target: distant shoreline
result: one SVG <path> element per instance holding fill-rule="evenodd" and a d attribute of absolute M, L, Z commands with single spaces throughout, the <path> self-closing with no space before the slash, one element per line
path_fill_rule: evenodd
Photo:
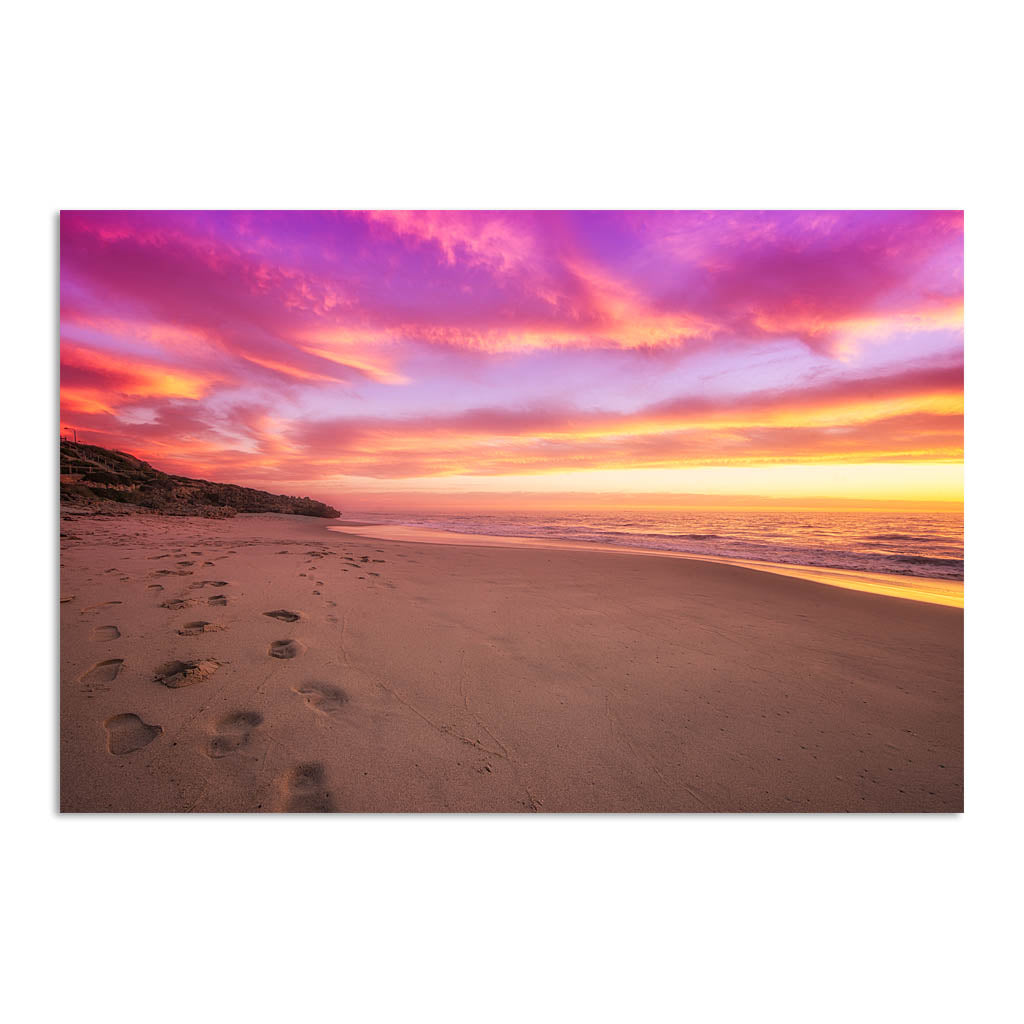
<path fill-rule="evenodd" d="M 327 527 L 329 531 L 382 540 L 442 544 L 458 546 L 513 547 L 591 551 L 607 553 L 677 558 L 722 564 L 795 578 L 839 588 L 958 608 L 964 608 L 964 581 L 934 579 L 909 575 L 873 573 L 844 569 L 732 558 L 684 552 L 570 540 L 550 540 L 538 537 L 459 533 L 422 527 L 354 522 L 336 522 Z"/>

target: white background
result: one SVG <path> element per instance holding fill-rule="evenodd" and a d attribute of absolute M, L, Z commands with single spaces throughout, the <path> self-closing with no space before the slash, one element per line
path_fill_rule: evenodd
<path fill-rule="evenodd" d="M 530 3 L 92 3 L 11 6 L 2 29 L 4 224 L 2 243 L 4 394 L 3 705 L 5 998 L 13 1021 L 403 1020 L 992 1021 L 1020 1013 L 1009 975 L 1020 963 L 1021 652 L 1021 204 L 1019 29 L 1010 3 Z M 967 812 L 964 816 L 392 817 L 92 817 L 56 815 L 56 663 L 57 211 L 63 207 L 342 207 L 965 208 L 967 217 Z"/>

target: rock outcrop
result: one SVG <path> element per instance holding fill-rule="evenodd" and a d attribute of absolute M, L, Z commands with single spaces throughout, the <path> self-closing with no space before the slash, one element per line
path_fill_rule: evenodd
<path fill-rule="evenodd" d="M 277 495 L 251 488 L 166 474 L 129 454 L 61 439 L 60 448 L 60 495 L 62 503 L 70 503 L 110 512 L 139 510 L 171 515 L 194 515 L 221 518 L 244 512 L 253 513 L 272 512 L 338 519 L 340 511 L 311 498 Z"/>

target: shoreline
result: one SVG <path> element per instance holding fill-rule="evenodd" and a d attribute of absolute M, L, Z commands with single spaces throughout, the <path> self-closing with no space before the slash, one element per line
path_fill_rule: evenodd
<path fill-rule="evenodd" d="M 342 534 L 395 542 L 444 544 L 454 546 L 519 548 L 593 551 L 597 552 L 686 559 L 726 565 L 785 576 L 834 587 L 962 609 L 964 605 L 964 582 L 898 574 L 871 573 L 862 571 L 754 560 L 581 541 L 548 539 L 535 537 L 461 533 L 401 525 L 343 522 L 327 526 L 328 530 Z"/>

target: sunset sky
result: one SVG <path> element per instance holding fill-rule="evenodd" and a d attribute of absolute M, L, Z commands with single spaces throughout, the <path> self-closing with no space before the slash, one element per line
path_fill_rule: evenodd
<path fill-rule="evenodd" d="M 631 213 L 128 213 L 66 212 L 61 215 L 61 421 L 82 440 L 131 452 L 167 471 L 316 497 L 342 506 L 423 500 L 520 502 L 669 501 L 684 495 L 752 495 L 770 498 L 961 500 L 963 433 L 963 220 L 961 212 Z"/>

